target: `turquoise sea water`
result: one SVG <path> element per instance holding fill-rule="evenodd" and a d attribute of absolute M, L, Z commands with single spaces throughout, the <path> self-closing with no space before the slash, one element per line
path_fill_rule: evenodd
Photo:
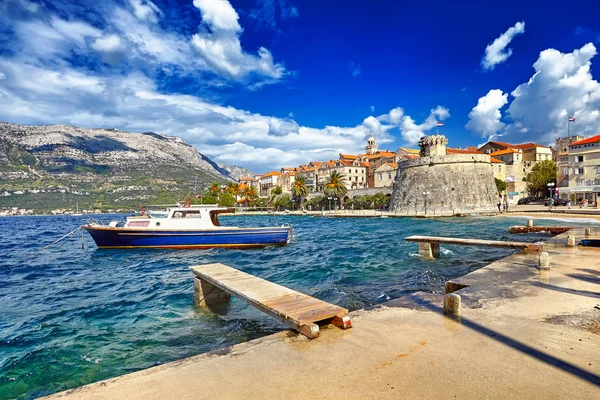
<path fill-rule="evenodd" d="M 74 237 L 35 256 L 21 261 L 23 256 L 55 240 L 85 222 L 81 217 L 22 217 L 0 218 L 0 398 L 30 398 L 48 394 L 227 346 L 283 330 L 284 326 L 234 298 L 227 311 L 217 315 L 193 306 L 193 276 L 188 267 L 196 264 L 219 262 L 353 310 L 369 306 L 416 291 L 442 292 L 445 280 L 465 274 L 512 252 L 501 249 L 445 246 L 440 259 L 433 262 L 418 258 L 415 243 L 405 243 L 404 237 L 415 234 L 452 236 L 502 240 L 516 238 L 508 233 L 508 226 L 524 223 L 524 219 L 494 218 L 398 219 L 394 218 L 344 219 L 291 216 L 279 217 L 279 223 L 291 223 L 295 231 L 295 242 L 285 247 L 274 247 L 261 250 L 98 250 L 89 236 L 85 236 L 86 248 L 81 250 L 81 236 Z M 221 217 L 222 225 L 251 226 L 273 225 L 273 219 L 266 216 Z M 530 233 L 519 238 L 534 242 L 548 236 Z"/>

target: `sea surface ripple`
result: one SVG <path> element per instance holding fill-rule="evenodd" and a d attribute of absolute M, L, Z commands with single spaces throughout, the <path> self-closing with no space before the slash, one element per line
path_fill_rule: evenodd
<path fill-rule="evenodd" d="M 236 299 L 222 313 L 216 314 L 193 306 L 193 276 L 188 267 L 198 264 L 221 262 L 249 273 L 353 310 L 374 305 L 416 291 L 442 292 L 446 280 L 463 275 L 511 253 L 503 249 L 445 246 L 442 257 L 434 262 L 418 257 L 416 244 L 403 241 L 409 235 L 436 235 L 500 240 L 512 239 L 507 228 L 511 225 L 524 224 L 524 220 L 508 218 L 452 218 L 440 219 L 348 218 L 341 219 L 303 216 L 281 216 L 278 222 L 293 224 L 296 241 L 285 247 L 272 247 L 260 250 L 99 250 L 88 235 L 82 250 L 80 233 L 29 258 L 22 259 L 84 223 L 83 217 L 0 217 L 0 399 L 37 397 L 253 339 L 285 329 L 283 325 Z M 226 216 L 221 218 L 224 226 L 270 226 L 275 222 L 269 216 Z M 548 237 L 540 234 L 528 234 L 519 238 L 533 242 Z"/>

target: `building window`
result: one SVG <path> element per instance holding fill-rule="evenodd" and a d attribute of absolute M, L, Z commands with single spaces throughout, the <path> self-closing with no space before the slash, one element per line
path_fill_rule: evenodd
<path fill-rule="evenodd" d="M 380 182 L 382 179 L 382 173 L 379 173 L 378 176 Z"/>
<path fill-rule="evenodd" d="M 598 166 L 597 167 L 597 173 L 600 174 L 600 165 Z"/>
<path fill-rule="evenodd" d="M 584 174 L 584 168 L 577 168 L 577 174 Z"/>
<path fill-rule="evenodd" d="M 568 175 L 569 171 L 569 169 L 567 168 L 563 168 L 563 173 L 564 175 Z"/>
<path fill-rule="evenodd" d="M 583 179 L 579 179 L 581 180 L 578 180 L 578 186 L 585 186 L 585 181 Z"/>
<path fill-rule="evenodd" d="M 389 172 L 387 173 L 388 177 L 387 175 L 388 179 L 391 179 L 391 172 Z"/>
<path fill-rule="evenodd" d="M 587 181 L 587 185 L 590 186 L 592 186 L 594 184 L 594 180 L 590 179 Z"/>
<path fill-rule="evenodd" d="M 584 156 L 576 156 L 576 162 L 583 162 L 584 160 Z"/>

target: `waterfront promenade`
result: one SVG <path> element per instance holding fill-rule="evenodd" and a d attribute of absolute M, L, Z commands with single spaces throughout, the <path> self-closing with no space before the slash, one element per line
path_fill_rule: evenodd
<path fill-rule="evenodd" d="M 537 269 L 538 253 L 520 253 L 512 255 L 452 281 L 457 286 L 467 286 L 456 292 L 462 299 L 462 314 L 459 320 L 442 315 L 443 295 L 420 293 L 397 299 L 375 308 L 351 313 L 353 328 L 349 330 L 323 329 L 319 339 L 310 340 L 291 331 L 286 331 L 221 350 L 152 368 L 54 395 L 48 398 L 89 399 L 162 399 L 227 398 L 236 399 L 281 398 L 487 398 L 556 398 L 585 399 L 596 398 L 600 392 L 600 277 L 599 250 L 594 248 L 565 248 L 568 234 L 583 238 L 582 227 L 550 239 L 543 249 L 550 254 L 551 270 Z M 592 227 L 592 237 L 600 238 L 600 230 Z M 190 299 L 192 294 L 190 275 Z"/>

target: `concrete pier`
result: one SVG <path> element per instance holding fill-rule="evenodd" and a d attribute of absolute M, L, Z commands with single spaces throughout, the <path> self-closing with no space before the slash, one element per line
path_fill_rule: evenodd
<path fill-rule="evenodd" d="M 162 365 L 58 394 L 50 398 L 85 399 L 183 399 L 212 398 L 245 399 L 282 398 L 290 399 L 325 398 L 429 399 L 433 398 L 488 399 L 518 398 L 523 399 L 545 398 L 594 399 L 600 391 L 600 266 L 598 249 L 577 246 L 566 248 L 567 233 L 552 238 L 544 247 L 552 261 L 552 269 L 542 271 L 537 268 L 539 255 L 534 252 L 517 253 L 449 282 L 446 286 L 461 298 L 460 319 L 443 314 L 444 295 L 419 293 L 393 300 L 373 309 L 351 312 L 353 329 L 346 330 L 322 328 L 321 338 L 312 341 L 289 330 L 217 351 Z M 568 234 L 584 237 L 584 229 L 574 229 Z M 595 228 L 590 237 L 600 238 Z"/>

